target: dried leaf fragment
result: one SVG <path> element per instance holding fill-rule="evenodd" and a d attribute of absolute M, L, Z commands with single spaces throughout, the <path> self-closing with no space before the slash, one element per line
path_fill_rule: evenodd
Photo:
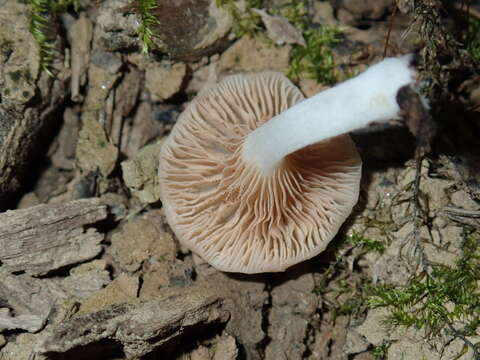
<path fill-rule="evenodd" d="M 277 45 L 290 44 L 296 44 L 304 46 L 307 45 L 301 31 L 293 26 L 285 17 L 278 15 L 273 16 L 268 14 L 265 10 L 257 9 L 253 10 L 260 15 L 265 26 L 267 30 L 267 34 L 270 39 Z"/>

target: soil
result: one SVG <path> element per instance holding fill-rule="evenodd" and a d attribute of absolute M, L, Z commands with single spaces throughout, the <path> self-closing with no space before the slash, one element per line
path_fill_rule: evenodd
<path fill-rule="evenodd" d="M 433 335 L 427 329 L 388 324 L 392 307 L 371 305 L 369 288 L 381 285 L 401 287 L 437 266 L 457 267 L 466 239 L 480 235 L 480 114 L 480 78 L 478 65 L 454 33 L 460 13 L 480 21 L 480 1 L 453 1 L 444 9 L 441 1 L 425 1 L 422 15 L 415 1 L 284 0 L 238 1 L 231 11 L 232 1 L 167 1 L 154 12 L 159 21 L 150 54 L 143 54 L 138 28 L 142 22 L 138 0 L 77 1 L 77 5 L 52 16 L 49 40 L 53 47 L 53 61 L 44 68 L 36 40 L 30 32 L 29 2 L 0 0 L 0 212 L 0 295 L 0 360 L 84 359 L 282 360 L 319 359 L 422 359 L 463 360 L 480 359 L 480 326 L 465 334 L 460 331 L 468 319 L 457 319 Z M 219 272 L 179 243 L 165 219 L 160 198 L 157 173 L 159 151 L 179 115 L 198 92 L 233 73 L 272 70 L 288 74 L 296 48 L 306 45 L 306 29 L 281 15 L 285 7 L 302 5 L 310 27 L 331 26 L 341 27 L 341 37 L 331 47 L 337 82 L 352 76 L 385 57 L 416 51 L 431 110 L 429 115 L 418 110 L 418 99 L 402 107 L 407 120 L 368 127 L 352 134 L 364 163 L 360 199 L 351 215 L 324 253 L 279 273 L 247 275 Z M 329 87 L 305 71 L 292 79 L 307 97 Z M 252 33 L 238 31 L 238 21 L 257 21 Z M 432 25 L 426 11 L 440 11 Z M 478 307 L 471 317 L 480 319 Z M 259 9 L 248 12 L 254 2 Z M 178 20 L 193 13 L 189 21 Z"/>

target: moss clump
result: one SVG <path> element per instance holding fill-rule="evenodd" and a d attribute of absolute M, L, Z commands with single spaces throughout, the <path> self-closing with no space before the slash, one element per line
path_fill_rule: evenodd
<path fill-rule="evenodd" d="M 302 31 L 306 46 L 295 44 L 293 46 L 288 74 L 291 79 L 298 80 L 301 76 L 306 74 L 313 79 L 320 83 L 331 85 L 338 81 L 336 74 L 332 46 L 341 42 L 341 35 L 342 31 L 336 27 L 320 26 L 312 24 L 308 16 L 304 1 L 292 1 L 281 10 L 281 14 L 287 18 L 295 27 Z"/>
<path fill-rule="evenodd" d="M 331 46 L 340 42 L 340 36 L 341 32 L 336 28 L 324 27 L 312 29 L 309 29 L 303 32 L 304 37 L 306 42 L 306 46 L 294 45 L 293 46 L 288 76 L 293 79 L 298 79 L 301 75 L 305 73 L 313 79 L 320 83 L 328 85 L 333 85 L 338 81 L 335 71 L 335 64 Z"/>
<path fill-rule="evenodd" d="M 80 5 L 80 0 L 59 0 L 55 1 L 51 0 L 50 4 L 51 10 L 57 14 L 67 11 L 70 7 L 71 8 L 76 12 L 78 12 Z"/>
<path fill-rule="evenodd" d="M 467 21 L 468 21 L 468 28 L 467 35 L 465 40 L 466 48 L 472 58 L 476 63 L 480 63 L 480 19 L 469 17 Z"/>
<path fill-rule="evenodd" d="M 387 359 L 388 349 L 390 345 L 385 343 L 382 344 L 377 346 L 375 346 L 371 351 L 372 355 L 374 356 L 375 360 L 383 360 Z"/>
<path fill-rule="evenodd" d="M 347 237 L 346 242 L 354 246 L 362 247 L 365 251 L 370 252 L 372 252 L 383 253 L 385 249 L 385 244 L 377 240 L 373 240 L 362 236 L 360 234 L 354 233 L 348 236 Z"/>
<path fill-rule="evenodd" d="M 257 8 L 264 8 L 263 0 L 246 0 L 244 12 L 240 10 L 240 9 L 234 1 L 235 0 L 215 0 L 217 7 L 223 8 L 233 19 L 233 30 L 237 38 L 244 35 L 248 35 L 252 36 L 260 29 L 259 25 L 261 20 L 260 16 L 256 13 L 251 10 Z"/>
<path fill-rule="evenodd" d="M 467 237 L 462 247 L 462 255 L 453 267 L 436 264 L 431 265 L 429 271 L 425 271 L 411 279 L 405 286 L 397 287 L 383 285 L 372 288 L 368 301 L 370 307 L 377 307 L 381 306 L 390 308 L 391 314 L 386 322 L 394 326 L 402 326 L 425 330 L 428 337 L 432 337 L 439 334 L 443 331 L 449 332 L 465 341 L 465 337 L 474 335 L 480 327 L 480 290 L 478 286 L 480 279 L 480 235 L 476 233 Z M 465 342 L 473 347 L 476 352 L 478 346 Z"/>
<path fill-rule="evenodd" d="M 306 43 L 305 47 L 297 44 L 292 45 L 292 50 L 290 64 L 287 75 L 293 80 L 297 80 L 302 76 L 307 75 L 318 82 L 330 85 L 338 81 L 331 47 L 341 41 L 341 30 L 335 27 L 321 26 L 315 25 L 311 23 L 306 6 L 305 1 L 292 0 L 280 9 L 272 9 L 266 8 L 267 12 L 280 14 L 288 19 L 291 24 L 301 31 Z M 216 0 L 216 5 L 224 9 L 232 16 L 234 33 L 238 37 L 245 35 L 253 36 L 259 33 L 261 29 L 261 17 L 251 9 L 258 8 L 265 8 L 263 0 L 247 0 L 245 9 L 242 12 L 233 0 Z"/>

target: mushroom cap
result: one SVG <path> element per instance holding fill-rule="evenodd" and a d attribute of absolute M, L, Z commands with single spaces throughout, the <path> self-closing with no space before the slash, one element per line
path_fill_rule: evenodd
<path fill-rule="evenodd" d="M 161 149 L 159 168 L 160 193 L 167 220 L 179 241 L 219 270 L 231 272 L 252 273 L 284 271 L 288 267 L 314 256 L 324 250 L 350 213 L 358 198 L 361 169 L 361 160 L 349 135 L 341 135 L 304 148 L 287 156 L 279 167 L 272 174 L 265 174 L 242 158 L 242 143 L 250 132 L 303 99 L 301 92 L 282 74 L 271 72 L 265 73 L 229 76 L 216 85 L 200 93 L 179 117 L 178 121 Z"/>

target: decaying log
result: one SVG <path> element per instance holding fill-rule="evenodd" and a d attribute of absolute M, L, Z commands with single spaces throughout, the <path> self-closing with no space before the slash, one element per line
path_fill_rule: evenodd
<path fill-rule="evenodd" d="M 99 199 L 93 198 L 72 201 L 65 203 L 40 205 L 25 209 L 10 211 L 0 214 L 0 259 L 3 269 L 10 271 L 24 271 L 32 275 L 40 275 L 61 267 L 91 259 L 100 253 L 101 249 L 100 243 L 105 236 L 92 228 L 85 229 L 85 226 L 95 223 L 106 218 L 107 214 L 106 206 L 100 204 Z"/>
<path fill-rule="evenodd" d="M 147 302 L 127 303 L 113 305 L 107 308 L 86 314 L 75 316 L 69 320 L 54 327 L 38 350 L 39 353 L 46 354 L 65 352 L 78 346 L 83 346 L 107 339 L 114 340 L 122 344 L 124 352 L 129 359 L 141 356 L 164 344 L 196 329 L 200 329 L 204 326 L 213 323 L 221 323 L 228 320 L 229 314 L 222 306 L 224 301 L 219 292 L 199 286 L 193 286 L 185 288 L 167 288 L 159 298 Z"/>

